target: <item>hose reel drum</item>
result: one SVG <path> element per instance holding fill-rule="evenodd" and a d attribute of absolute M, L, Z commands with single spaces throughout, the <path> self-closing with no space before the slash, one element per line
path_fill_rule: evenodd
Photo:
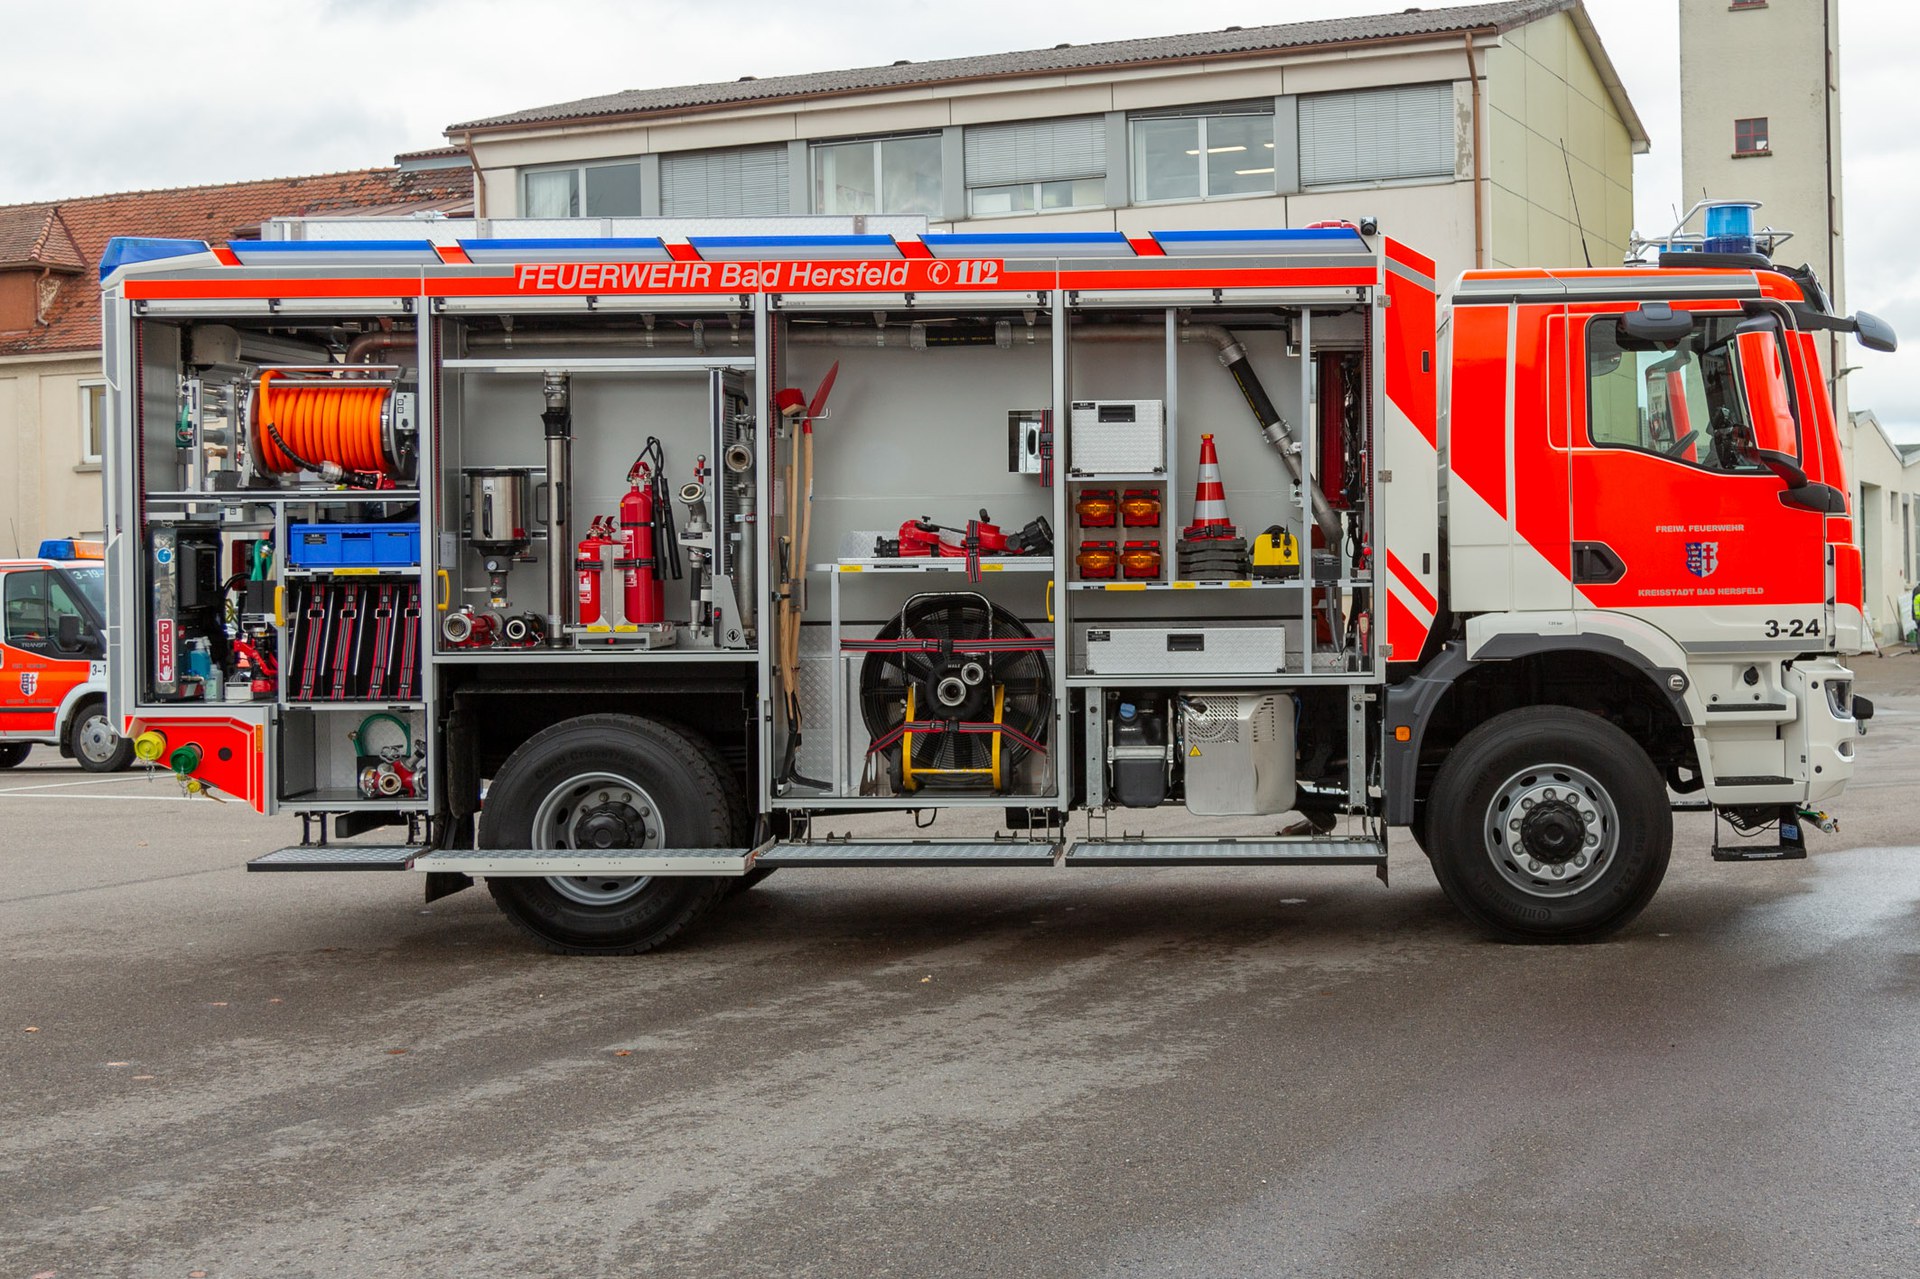
<path fill-rule="evenodd" d="M 922 789 L 1009 793 L 1023 760 L 1044 749 L 1052 715 L 1051 683 L 1046 654 L 1052 647 L 1006 609 L 975 593 L 914 595 L 871 641 L 847 641 L 846 647 L 868 653 L 860 672 L 858 695 L 862 718 L 870 736 L 869 761 L 875 767 L 883 764 L 897 791 L 909 793 Z"/>
<path fill-rule="evenodd" d="M 249 387 L 245 414 L 254 467 L 259 474 L 273 476 L 312 474 L 327 482 L 412 481 L 417 457 L 416 395 L 400 389 L 397 366 L 354 366 L 344 378 L 342 365 L 318 365 L 266 368 Z"/>

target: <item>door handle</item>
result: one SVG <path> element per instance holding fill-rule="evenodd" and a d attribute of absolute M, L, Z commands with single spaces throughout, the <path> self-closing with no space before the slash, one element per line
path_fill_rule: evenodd
<path fill-rule="evenodd" d="M 1575 585 L 1590 584 L 1613 584 L 1625 577 L 1626 565 L 1608 545 L 1597 542 L 1574 542 L 1572 546 L 1572 580 Z"/>

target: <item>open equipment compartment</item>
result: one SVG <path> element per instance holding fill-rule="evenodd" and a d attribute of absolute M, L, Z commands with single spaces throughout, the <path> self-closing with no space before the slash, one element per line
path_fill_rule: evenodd
<path fill-rule="evenodd" d="M 1079 411 L 1062 441 L 1069 539 L 1079 547 L 1069 560 L 1060 618 L 1068 641 L 1065 683 L 1080 720 L 1082 801 L 1092 812 L 1182 804 L 1197 815 L 1256 818 L 1297 811 L 1302 835 L 1331 832 L 1341 814 L 1364 817 L 1380 748 L 1366 706 L 1385 673 L 1374 626 L 1374 549 L 1383 543 L 1374 428 L 1380 410 L 1370 377 L 1378 345 L 1370 292 L 1259 289 L 1169 307 L 1144 294 L 1078 297 L 1068 319 L 1070 402 Z M 1158 557 L 1137 554 L 1128 518 L 1140 529 L 1157 512 Z M 1096 420 L 1111 407 L 1118 426 Z"/>
<path fill-rule="evenodd" d="M 759 624 L 757 512 L 762 501 L 756 393 L 756 311 L 747 299 L 667 300 L 631 317 L 590 316 L 586 307 L 515 314 L 511 301 L 441 319 L 442 452 L 436 477 L 441 571 L 436 602 L 436 652 L 454 658 L 655 653 L 752 656 Z"/>
<path fill-rule="evenodd" d="M 424 446 L 415 320 L 404 298 L 381 302 L 143 304 L 129 331 L 133 449 L 110 468 L 108 501 L 140 548 L 128 577 L 112 584 L 113 609 L 140 624 L 118 628 L 117 695 L 130 710 L 139 758 L 272 811 L 281 806 L 424 807 L 428 788 L 422 522 L 418 476 Z M 421 751 L 408 754 L 401 788 L 360 787 L 351 769 L 310 750 L 298 758 L 322 759 L 321 773 L 296 763 L 292 784 L 270 761 L 285 740 L 296 751 L 309 736 L 296 704 L 324 703 L 343 716 L 389 707 L 414 715 Z"/>
<path fill-rule="evenodd" d="M 1365 393 L 1369 335 L 1366 306 L 1172 307 L 1158 313 L 1079 312 L 1071 326 L 1075 403 L 1131 407 L 1139 395 L 1164 408 L 1164 467 L 1133 474 L 1098 471 L 1075 459 L 1075 433 L 1067 438 L 1072 535 L 1082 549 L 1072 566 L 1070 674 L 1085 679 L 1188 673 L 1206 677 L 1310 677 L 1378 674 L 1378 656 L 1372 644 L 1373 547 L 1379 543 L 1372 497 L 1373 409 Z M 1083 548 L 1108 539 L 1125 542 L 1128 495 L 1143 491 L 1162 500 L 1160 572 L 1129 575 L 1123 562 L 1103 573 Z M 1286 423 L 1287 449 L 1265 439 L 1252 405 L 1266 405 Z M 1304 466 L 1305 484 L 1288 467 L 1289 458 Z M 1195 508 L 1200 490 L 1208 490 L 1207 510 Z M 1318 492 L 1320 501 L 1302 503 L 1302 492 Z M 1218 468 L 1200 473 L 1210 452 Z"/>
<path fill-rule="evenodd" d="M 1051 612 L 1059 566 L 1060 491 L 1053 474 L 1053 313 L 1045 297 L 1024 293 L 938 300 L 779 298 L 770 318 L 779 381 L 807 397 L 798 413 L 782 417 L 771 562 L 800 567 L 774 607 L 791 620 L 774 631 L 775 686 L 794 688 L 793 705 L 776 696 L 771 777 L 774 804 L 785 807 L 1060 806 L 1059 742 L 1065 740 Z"/>
<path fill-rule="evenodd" d="M 301 811 L 345 812 L 370 809 L 422 812 L 428 810 L 427 737 L 424 709 L 404 706 L 362 706 L 292 707 L 281 714 L 278 730 L 279 750 L 277 793 L 280 806 Z"/>

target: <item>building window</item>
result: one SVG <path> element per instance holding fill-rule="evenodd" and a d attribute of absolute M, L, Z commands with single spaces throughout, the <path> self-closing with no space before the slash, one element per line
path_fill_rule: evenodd
<path fill-rule="evenodd" d="M 1132 198 L 1141 203 L 1275 193 L 1273 119 L 1270 111 L 1214 109 L 1207 113 L 1135 117 L 1130 123 L 1132 139 Z"/>
<path fill-rule="evenodd" d="M 969 216 L 985 217 L 1105 206 L 1106 136 L 1104 119 L 1093 117 L 969 127 L 965 132 L 964 154 Z"/>
<path fill-rule="evenodd" d="M 1304 187 L 1451 176 L 1455 169 L 1456 150 L 1452 84 L 1439 83 L 1305 96 L 1299 102 L 1300 178 Z"/>
<path fill-rule="evenodd" d="M 87 465 L 101 464 L 106 430 L 106 388 L 104 383 L 84 383 L 80 385 L 81 463 Z"/>
<path fill-rule="evenodd" d="M 814 184 L 814 212 L 825 214 L 917 214 L 935 218 L 942 216 L 941 139 L 937 134 L 813 145 L 810 150 Z"/>
<path fill-rule="evenodd" d="M 629 161 L 619 163 L 529 171 L 522 175 L 521 217 L 533 218 L 603 217 L 638 216 L 642 213 L 640 163 Z"/>
<path fill-rule="evenodd" d="M 591 166 L 584 169 L 585 198 L 584 205 L 586 216 L 593 217 L 639 216 L 642 212 L 641 193 L 641 166 L 636 162 Z"/>
<path fill-rule="evenodd" d="M 780 145 L 707 152 L 663 155 L 660 162 L 661 214 L 674 217 L 783 215 L 791 211 L 787 145 Z"/>
<path fill-rule="evenodd" d="M 530 172 L 523 175 L 522 216 L 530 218 L 563 218 L 579 216 L 578 170 L 573 169 Z"/>
<path fill-rule="evenodd" d="M 1764 117 L 1735 120 L 1735 156 L 1750 156 L 1769 154 L 1768 118 Z"/>

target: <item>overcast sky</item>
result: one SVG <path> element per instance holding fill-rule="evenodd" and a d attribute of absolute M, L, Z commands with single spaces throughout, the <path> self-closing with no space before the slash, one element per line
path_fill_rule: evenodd
<path fill-rule="evenodd" d="M 946 57 L 1405 8 L 1395 0 L 1215 0 L 1201 8 L 1138 0 L 839 0 L 729 0 L 725 4 L 672 0 L 342 0 L 157 4 L 147 0 L 70 0 L 57 4 L 0 0 L 0 19 L 11 32 L 0 102 L 0 203 L 350 169 L 385 163 L 397 152 L 439 145 L 447 123 L 613 91 Z M 1920 137 L 1914 126 L 1913 56 L 1920 51 L 1920 4 L 1913 0 L 1842 0 L 1842 90 L 1849 304 L 1887 317 L 1908 340 L 1894 357 L 1856 352 L 1852 406 L 1875 408 L 1902 438 L 1920 441 Z M 1643 233 L 1665 230 L 1681 200 L 1677 20 L 1668 0 L 1586 0 L 1654 144 L 1636 163 L 1636 224 Z M 1417 227 L 1394 230 L 1417 247 Z"/>

